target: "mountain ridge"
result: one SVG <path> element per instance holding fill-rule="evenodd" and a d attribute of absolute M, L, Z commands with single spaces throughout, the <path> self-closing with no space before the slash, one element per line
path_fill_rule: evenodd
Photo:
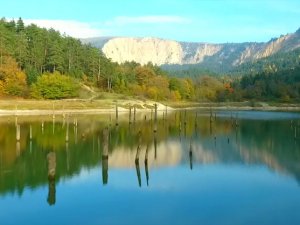
<path fill-rule="evenodd" d="M 85 43 L 89 43 L 93 46 L 102 49 L 103 53 L 114 62 L 123 63 L 127 61 L 134 61 L 141 64 L 146 64 L 149 62 L 159 66 L 167 64 L 168 65 L 200 64 L 207 69 L 212 69 L 210 65 L 218 66 L 222 69 L 229 70 L 246 62 L 249 62 L 268 57 L 279 52 L 287 52 L 292 51 L 300 47 L 300 28 L 294 33 L 292 33 L 273 38 L 266 42 L 253 42 L 231 43 L 225 43 L 217 44 L 206 42 L 182 42 L 154 37 L 145 37 L 141 38 L 129 37 L 106 37 L 86 39 L 82 40 Z"/>

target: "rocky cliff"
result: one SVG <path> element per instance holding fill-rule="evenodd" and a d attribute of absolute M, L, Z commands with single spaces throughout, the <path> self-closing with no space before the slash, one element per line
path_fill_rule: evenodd
<path fill-rule="evenodd" d="M 266 43 L 258 43 L 254 42 L 242 43 L 227 43 L 223 44 L 197 43 L 179 42 L 171 40 L 167 40 L 156 38 L 135 38 L 117 37 L 85 39 L 83 42 L 90 43 L 94 46 L 101 48 L 106 56 L 116 62 L 121 63 L 128 61 L 134 61 L 143 64 L 150 62 L 157 65 L 170 64 L 215 64 L 226 65 L 227 67 L 231 67 L 239 65 L 245 62 L 262 58 L 267 57 L 281 51 L 284 52 L 290 51 L 300 47 L 300 29 L 292 34 L 283 35 L 278 38 L 273 39 Z"/>

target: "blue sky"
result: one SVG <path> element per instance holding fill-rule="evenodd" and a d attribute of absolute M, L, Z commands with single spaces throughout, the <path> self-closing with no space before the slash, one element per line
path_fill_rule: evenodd
<path fill-rule="evenodd" d="M 296 31 L 300 26 L 300 0 L 150 0 L 83 0 L 8 0 L 1 2 L 0 13 L 0 17 L 15 18 L 22 17 L 27 24 L 34 23 L 47 28 L 53 27 L 62 33 L 79 38 L 101 36 L 131 36 L 138 37 L 151 36 L 182 41 L 207 42 L 223 43 L 228 42 L 267 41 L 282 34 L 290 33 Z"/>

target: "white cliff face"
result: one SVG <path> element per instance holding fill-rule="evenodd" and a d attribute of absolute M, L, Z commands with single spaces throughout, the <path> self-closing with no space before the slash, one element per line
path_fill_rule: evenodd
<path fill-rule="evenodd" d="M 123 63 L 127 61 L 133 61 L 137 62 L 141 64 L 146 64 L 150 62 L 157 65 L 168 64 L 181 64 L 182 56 L 183 54 L 181 46 L 178 42 L 159 39 L 157 38 L 115 38 L 108 41 L 104 46 L 102 50 L 106 56 L 114 61 L 119 63 Z"/>
<path fill-rule="evenodd" d="M 192 58 L 192 59 L 189 64 L 194 64 L 203 62 L 204 58 L 207 56 L 212 56 L 219 52 L 223 47 L 221 46 L 223 45 L 207 44 L 201 44 L 203 45 L 199 45 L 199 47 L 197 49 L 196 53 Z"/>
<path fill-rule="evenodd" d="M 298 30 L 296 33 L 285 35 L 265 43 L 241 43 L 237 44 L 233 43 L 220 44 L 198 43 L 176 42 L 178 41 L 167 40 L 156 38 L 113 38 L 99 39 L 99 41 L 91 40 L 85 42 L 91 42 L 95 46 L 101 47 L 106 57 L 111 58 L 113 62 L 123 63 L 127 61 L 134 61 L 143 65 L 151 62 L 159 66 L 165 64 L 189 64 L 208 63 L 211 65 L 216 64 L 225 64 L 233 66 L 237 66 L 245 62 L 262 58 L 267 57 L 280 51 L 287 52 L 300 47 L 300 33 Z"/>
<path fill-rule="evenodd" d="M 286 36 L 281 36 L 281 37 L 273 41 L 267 43 L 265 47 L 262 51 L 260 51 L 256 54 L 254 58 L 258 59 L 261 58 L 267 57 L 277 52 L 281 49 L 283 45 L 291 36 L 292 35 L 284 35 Z"/>
<path fill-rule="evenodd" d="M 221 50 L 223 46 L 216 44 L 201 44 L 203 43 L 195 44 L 190 49 L 190 46 L 184 47 L 181 43 L 174 41 L 170 40 L 166 40 L 155 38 L 113 38 L 104 45 L 102 49 L 106 57 L 110 58 L 114 61 L 119 63 L 123 63 L 127 61 L 134 61 L 144 65 L 150 62 L 157 65 L 170 64 L 192 64 L 201 63 L 206 56 L 211 56 L 215 54 Z"/>

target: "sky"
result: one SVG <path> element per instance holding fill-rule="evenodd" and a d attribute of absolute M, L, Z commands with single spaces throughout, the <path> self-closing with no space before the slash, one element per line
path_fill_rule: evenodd
<path fill-rule="evenodd" d="M 76 38 L 99 37 L 103 36 L 156 37 L 180 41 L 220 43 L 235 42 L 264 42 L 284 34 L 295 32 L 300 26 L 300 0 L 294 0 L 104 0 L 10 0 L 0 2 L 0 17 L 17 20 L 20 16 L 26 24 L 34 23 L 41 27 L 54 28 L 62 33 Z"/>

